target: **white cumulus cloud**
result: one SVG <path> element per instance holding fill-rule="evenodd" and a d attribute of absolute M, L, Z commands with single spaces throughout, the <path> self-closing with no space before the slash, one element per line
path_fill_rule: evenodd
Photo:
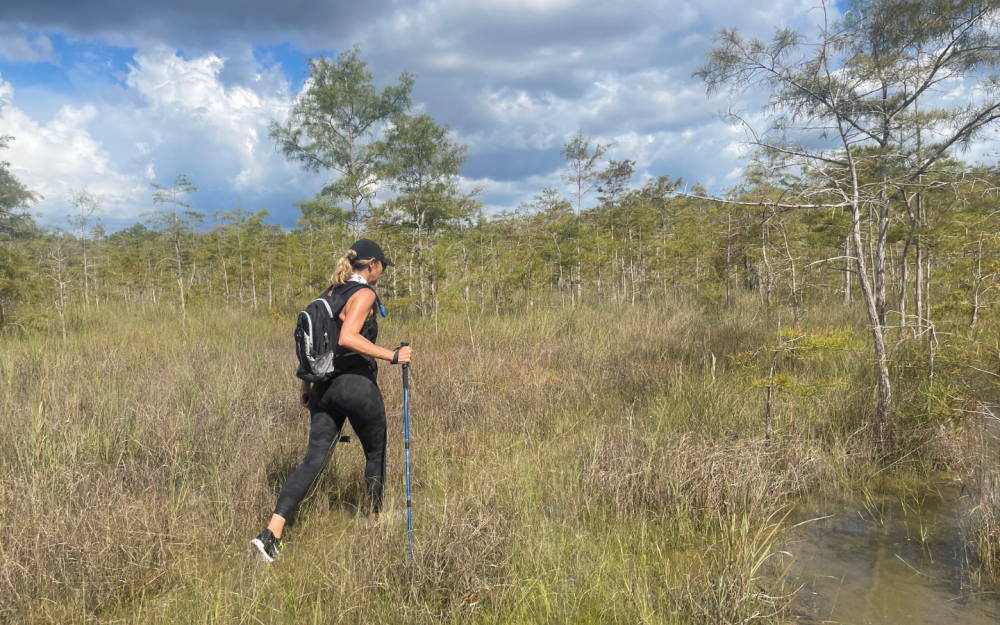
<path fill-rule="evenodd" d="M 299 189 L 307 190 L 300 197 L 321 185 L 311 175 L 303 174 L 276 153 L 267 136 L 267 123 L 273 118 L 285 120 L 294 100 L 285 80 L 275 81 L 272 73 L 260 76 L 267 86 L 224 85 L 220 77 L 227 60 L 213 53 L 187 59 L 168 48 L 158 46 L 135 54 L 123 86 L 109 86 L 100 98 L 78 104 L 63 104 L 48 121 L 40 121 L 17 105 L 14 88 L 7 82 L 0 82 L 0 133 L 16 136 L 10 150 L 0 156 L 11 162 L 16 176 L 45 197 L 37 208 L 47 221 L 60 219 L 68 210 L 68 191 L 85 186 L 104 199 L 105 218 L 122 223 L 138 219 L 150 206 L 150 181 L 169 183 L 178 173 L 187 173 L 201 189 L 192 200 L 196 209 L 208 213 L 230 207 L 240 193 L 254 199 L 273 192 L 295 193 Z M 51 94 L 51 99 L 66 99 L 65 95 Z"/>
<path fill-rule="evenodd" d="M 111 162 L 110 154 L 89 132 L 88 127 L 98 115 L 98 109 L 90 103 L 78 108 L 68 105 L 61 106 L 50 121 L 41 124 L 15 105 L 15 91 L 9 83 L 0 80 L 0 133 L 15 136 L 9 150 L 1 156 L 12 163 L 11 170 L 26 186 L 46 197 L 40 208 L 46 213 L 59 215 L 66 207 L 65 198 L 69 190 L 87 185 L 94 193 L 103 197 L 112 210 L 128 204 L 135 196 L 138 189 L 135 180 L 116 171 Z"/>
<path fill-rule="evenodd" d="M 218 78 L 226 62 L 214 53 L 189 60 L 180 57 L 173 50 L 158 47 L 151 51 L 138 53 L 126 81 L 128 87 L 135 90 L 151 107 L 141 115 L 155 122 L 153 126 L 163 130 L 156 135 L 160 145 L 169 140 L 174 128 L 205 133 L 205 140 L 196 142 L 190 147 L 197 149 L 207 143 L 215 150 L 228 150 L 238 160 L 239 170 L 230 173 L 228 180 L 239 190 L 259 190 L 275 181 L 269 178 L 266 124 L 272 117 L 280 119 L 286 118 L 292 102 L 286 83 L 281 89 L 265 95 L 239 85 L 225 87 Z"/>

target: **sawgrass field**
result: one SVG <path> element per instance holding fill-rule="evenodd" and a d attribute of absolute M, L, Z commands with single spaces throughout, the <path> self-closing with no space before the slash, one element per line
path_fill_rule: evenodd
<path fill-rule="evenodd" d="M 387 522 L 368 529 L 363 523 L 363 455 L 357 441 L 338 445 L 326 473 L 285 531 L 286 550 L 271 567 L 252 557 L 248 541 L 266 524 L 282 483 L 305 454 L 309 415 L 298 403 L 292 337 L 295 310 L 252 313 L 216 308 L 190 309 L 186 327 L 173 309 L 135 306 L 71 312 L 65 347 L 57 331 L 8 334 L 0 353 L 0 621 L 14 623 L 733 623 L 780 620 L 797 587 L 782 574 L 789 561 L 781 552 L 787 513 L 804 498 L 857 492 L 876 478 L 920 480 L 940 471 L 963 471 L 968 438 L 932 419 L 905 416 L 923 400 L 905 367 L 896 372 L 897 436 L 889 459 L 873 441 L 871 356 L 860 309 L 815 305 L 794 325 L 789 311 L 766 310 L 749 297 L 728 309 L 679 294 L 669 301 L 570 308 L 526 306 L 523 313 L 499 315 L 443 310 L 433 319 L 393 310 L 381 324 L 381 345 L 410 341 L 414 349 L 410 410 L 414 488 L 414 562 L 407 560 L 401 378 L 399 368 L 382 365 L 379 376 L 389 415 Z M 775 347 L 798 336 L 793 352 Z M 772 396 L 768 438 L 767 387 Z"/>

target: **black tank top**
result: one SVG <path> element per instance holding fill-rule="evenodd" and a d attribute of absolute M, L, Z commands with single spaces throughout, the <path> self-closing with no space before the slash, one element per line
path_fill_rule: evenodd
<path fill-rule="evenodd" d="M 374 372 L 378 367 L 374 358 L 350 350 L 338 344 L 335 355 L 336 371 L 343 372 L 364 369 Z M 377 309 L 377 298 L 371 311 L 359 332 L 360 336 L 375 344 L 378 336 Z M 348 281 L 342 285 L 335 287 L 333 292 L 343 295 L 345 303 L 360 290 L 371 287 L 358 282 Z M 340 312 L 338 312 L 336 318 L 338 334 L 342 329 L 343 322 L 340 318 Z"/>

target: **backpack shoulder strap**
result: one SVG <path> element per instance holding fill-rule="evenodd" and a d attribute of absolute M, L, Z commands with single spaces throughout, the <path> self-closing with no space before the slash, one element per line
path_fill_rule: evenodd
<path fill-rule="evenodd" d="M 326 309 L 331 319 L 334 317 L 334 313 L 330 304 L 325 297 L 322 296 L 314 300 L 322 303 Z"/>
<path fill-rule="evenodd" d="M 342 310 L 352 296 L 359 291 L 366 288 L 375 293 L 374 288 L 370 285 L 357 282 L 347 282 L 342 285 L 328 289 L 320 299 L 325 299 L 328 295 L 332 304 L 326 304 L 331 311 L 331 318 L 336 317 Z M 376 303 L 378 300 L 378 296 L 376 292 Z"/>

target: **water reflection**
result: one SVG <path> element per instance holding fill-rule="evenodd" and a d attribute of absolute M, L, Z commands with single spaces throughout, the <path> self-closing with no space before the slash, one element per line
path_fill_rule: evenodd
<path fill-rule="evenodd" d="M 789 530 L 785 550 L 797 557 L 789 572 L 790 582 L 799 587 L 788 621 L 863 624 L 903 623 L 922 624 L 958 623 L 967 624 L 1000 624 L 1000 591 L 976 584 L 974 554 L 966 548 L 965 534 L 970 525 L 963 514 L 957 486 L 950 484 L 918 494 L 903 491 L 846 504 L 814 502 L 802 505 L 790 515 L 788 526 L 810 519 L 829 517 Z"/>

